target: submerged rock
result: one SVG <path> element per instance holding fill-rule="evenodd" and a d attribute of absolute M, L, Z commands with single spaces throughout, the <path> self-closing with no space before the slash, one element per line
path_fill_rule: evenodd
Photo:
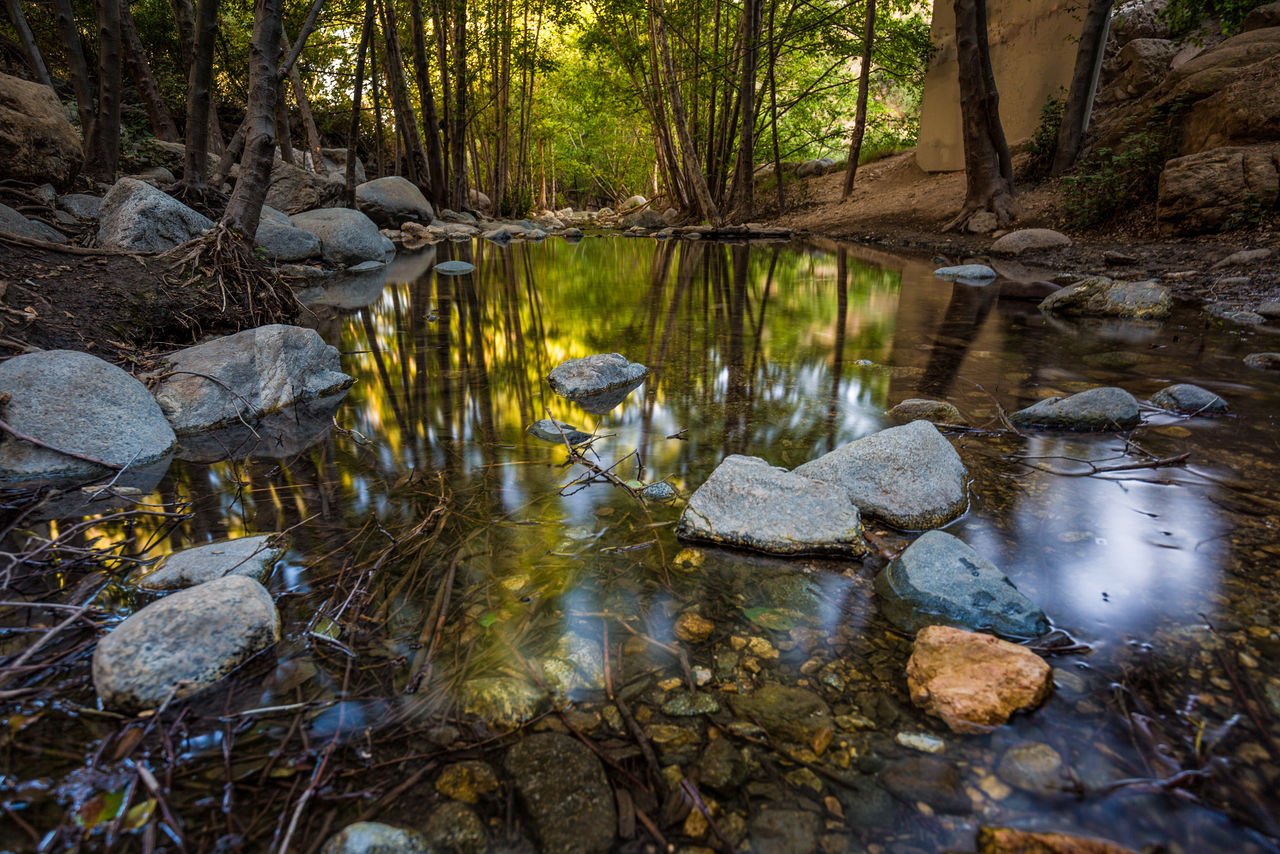
<path fill-rule="evenodd" d="M 230 575 L 241 575 L 264 583 L 275 563 L 286 549 L 279 534 L 267 534 L 212 543 L 176 552 L 165 557 L 156 565 L 131 574 L 129 580 L 141 588 L 152 590 L 173 590 L 187 588 Z"/>
<path fill-rule="evenodd" d="M 488 847 L 488 834 L 485 825 L 470 807 L 457 801 L 450 801 L 441 804 L 433 809 L 422 831 L 431 852 L 449 852 L 453 854 L 477 854 Z"/>
<path fill-rule="evenodd" d="M 106 476 L 112 466 L 136 468 L 165 459 L 176 443 L 176 437 L 159 406 L 143 384 L 122 369 L 86 353 L 66 350 L 51 350 L 25 354 L 0 362 L 0 394 L 9 398 L 0 408 L 4 420 L 15 430 L 59 449 L 108 464 L 103 466 L 18 439 L 6 432 L 0 436 L 0 483 L 18 483 L 49 479 Z"/>
<path fill-rule="evenodd" d="M 981 634 L 945 626 L 928 626 L 918 633 L 906 670 L 909 693 L 914 704 L 943 720 L 954 732 L 975 734 L 984 733 L 1004 724 L 1014 712 L 1035 708 L 1047 698 L 1053 687 L 1052 669 L 1042 658 L 1024 647 Z"/>
<path fill-rule="evenodd" d="M 961 281 L 969 280 L 976 281 L 994 280 L 997 276 L 996 271 L 989 266 L 978 264 L 964 264 L 966 265 L 951 266 L 939 268 L 934 271 L 934 276 L 942 279 Z"/>
<path fill-rule="evenodd" d="M 834 484 L 844 489 L 862 513 L 904 530 L 918 530 L 940 526 L 961 515 L 967 506 L 967 471 L 956 451 L 943 435 L 928 421 L 918 420 L 905 425 L 889 428 L 845 445 L 794 470 L 796 475 Z"/>
<path fill-rule="evenodd" d="M 929 625 L 947 625 L 977 631 L 988 631 L 1014 638 L 1038 637 L 1048 632 L 1049 624 L 1044 612 L 1017 589 L 995 565 L 956 537 L 941 531 L 929 531 L 918 538 L 877 576 L 875 585 L 885 617 L 902 630 L 914 633 Z"/>
<path fill-rule="evenodd" d="M 579 741 L 569 736 L 556 733 L 538 733 L 522 739 L 508 751 L 505 764 L 540 849 L 548 854 L 602 854 L 610 849 L 614 842 L 617 819 L 613 792 L 599 759 Z"/>
<path fill-rule="evenodd" d="M 214 225 L 211 220 L 158 189 L 142 181 L 131 178 L 120 178 L 103 199 L 100 206 L 97 245 L 102 248 L 142 252 L 157 252 L 170 249 L 200 235 Z"/>
<path fill-rule="evenodd" d="M 1045 298 L 1038 307 L 1043 311 L 1068 316 L 1160 319 L 1168 316 L 1172 309 L 1172 299 L 1168 288 L 1151 281 L 1134 282 L 1114 281 L 1101 276 L 1087 278 L 1063 288 Z"/>
<path fill-rule="evenodd" d="M 592 435 L 581 431 L 567 423 L 552 419 L 541 419 L 528 426 L 525 431 L 537 438 L 545 441 L 563 445 L 565 441 L 574 446 L 584 443 L 592 439 Z"/>
<path fill-rule="evenodd" d="M 487 763 L 476 760 L 468 760 L 445 766 L 435 784 L 436 790 L 446 796 L 468 804 L 478 803 L 482 796 L 496 791 L 500 788 L 500 784 L 493 770 Z"/>
<path fill-rule="evenodd" d="M 834 724 L 830 709 L 822 697 L 806 689 L 775 684 L 766 684 L 750 694 L 729 694 L 728 701 L 735 715 L 742 719 L 756 722 L 775 738 L 795 744 L 807 744 L 819 733 L 834 729 Z"/>
<path fill-rule="evenodd" d="M 831 553 L 857 556 L 867 553 L 859 511 L 844 488 L 797 475 L 752 456 L 730 455 L 692 495 L 678 522 L 678 536 L 778 554 Z"/>
<path fill-rule="evenodd" d="M 647 485 L 639 490 L 641 497 L 648 501 L 655 501 L 666 502 L 675 500 L 678 496 L 676 489 L 666 481 L 658 481 Z"/>
<path fill-rule="evenodd" d="M 649 373 L 648 368 L 641 364 L 629 362 L 623 355 L 614 353 L 596 355 L 565 361 L 550 371 L 547 378 L 553 390 L 559 395 L 577 403 L 590 412 L 601 415 L 616 407 L 628 394 L 642 383 Z"/>
<path fill-rule="evenodd" d="M 772 854 L 811 854 L 818 850 L 822 821 L 818 814 L 798 809 L 775 809 L 765 808 L 755 813 L 749 821 L 750 851 Z"/>
<path fill-rule="evenodd" d="M 1054 832 L 1036 832 L 1004 828 L 980 827 L 977 836 L 977 854 L 1138 854 L 1134 850 L 1100 839 L 1077 836 Z"/>
<path fill-rule="evenodd" d="M 1138 401 L 1128 392 L 1116 387 L 1099 387 L 1066 397 L 1056 396 L 1045 399 L 1011 414 L 1010 421 L 1016 425 L 1090 432 L 1129 429 L 1138 425 L 1141 419 Z"/>
<path fill-rule="evenodd" d="M 476 716 L 493 728 L 501 730 L 512 730 L 527 722 L 541 712 L 547 705 L 547 697 L 545 693 L 525 680 L 508 676 L 472 678 L 463 684 L 460 697 L 465 713 Z"/>
<path fill-rule="evenodd" d="M 1036 794 L 1048 795 L 1066 791 L 1071 787 L 1071 781 L 1060 754 L 1049 745 L 1037 742 L 1027 742 L 1008 748 L 997 766 L 997 775 L 1006 783 L 1019 789 Z"/>
<path fill-rule="evenodd" d="M 913 756 L 890 763 L 879 773 L 879 782 L 894 796 L 911 806 L 921 801 L 939 812 L 964 816 L 972 811 L 972 804 L 964 789 L 959 773 L 953 764 L 943 759 L 929 756 Z"/>
<path fill-rule="evenodd" d="M 170 595 L 146 606 L 119 624 L 99 642 L 92 659 L 93 683 L 105 707 L 129 713 L 157 708 L 171 699 L 182 699 L 216 683 L 244 661 L 280 639 L 280 617 L 268 591 L 256 580 L 233 574 Z"/>
<path fill-rule="evenodd" d="M 1171 385 L 1157 391 L 1151 398 L 1152 403 L 1162 408 L 1183 413 L 1196 414 L 1206 413 L 1213 414 L 1225 413 L 1229 408 L 1227 402 L 1217 394 L 1196 385 L 1183 383 Z"/>
<path fill-rule="evenodd" d="M 1261 352 L 1247 355 L 1243 360 L 1245 365 L 1256 369 L 1273 370 L 1280 370 L 1280 353 L 1268 352 Z"/>
<path fill-rule="evenodd" d="M 328 840 L 321 850 L 321 854 L 429 854 L 433 849 L 420 833 L 377 822 L 357 822 L 348 826 Z"/>
<path fill-rule="evenodd" d="M 330 397 L 348 388 L 355 380 L 341 372 L 337 349 L 325 343 L 314 330 L 284 325 L 269 325 L 226 336 L 168 355 L 153 392 L 178 436 L 199 432 L 239 419 L 252 420 L 295 403 Z"/>
<path fill-rule="evenodd" d="M 886 415 L 898 423 L 907 423 L 918 420 L 924 420 L 935 424 L 954 425 L 961 425 L 965 423 L 962 415 L 954 405 L 945 401 L 914 398 L 902 401 L 887 411 Z"/>

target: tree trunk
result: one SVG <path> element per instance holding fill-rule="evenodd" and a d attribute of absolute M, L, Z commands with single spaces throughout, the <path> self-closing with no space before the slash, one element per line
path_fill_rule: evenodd
<path fill-rule="evenodd" d="M 397 127 L 404 142 L 404 157 L 406 164 L 406 177 L 414 184 L 424 183 L 420 175 L 424 171 L 425 158 L 416 120 L 409 97 L 398 27 L 398 19 L 395 0 L 386 0 L 382 5 L 384 38 L 387 52 L 387 75 L 390 85 Z"/>
<path fill-rule="evenodd" d="M 269 183 L 276 147 L 274 114 L 279 84 L 277 61 L 282 29 L 282 0 L 255 0 L 255 20 L 249 55 L 249 87 L 246 112 L 247 138 L 238 180 L 220 224 L 238 231 L 251 243 L 256 232 Z"/>
<path fill-rule="evenodd" d="M 381 91 L 379 83 L 378 64 L 378 52 L 372 41 L 373 36 L 371 32 L 368 48 L 370 68 L 371 93 L 375 119 L 374 124 L 376 171 L 375 177 L 383 177 L 385 173 L 384 168 L 384 156 L 385 150 L 383 121 L 381 103 Z"/>
<path fill-rule="evenodd" d="M 986 28 L 985 0 L 954 0 L 956 24 L 957 56 L 966 170 L 966 195 L 962 211 L 944 227 L 944 231 L 963 226 L 973 214 L 982 211 L 992 211 L 1002 227 L 1013 221 L 1013 186 L 1007 148 L 998 113 L 998 95 L 994 86 L 985 36 Z"/>
<path fill-rule="evenodd" d="M 20 42 L 28 63 L 40 83 L 53 88 L 53 84 L 48 71 L 31 30 L 18 0 L 5 0 L 6 8 L 18 34 Z"/>
<path fill-rule="evenodd" d="M 875 0 L 867 0 L 864 34 L 864 41 L 860 72 L 855 122 L 851 140 L 842 195 L 842 200 L 848 199 L 852 192 L 859 163 L 861 148 L 865 130 L 867 104 L 875 25 Z"/>
<path fill-rule="evenodd" d="M 355 208 L 355 167 L 360 118 L 363 80 L 364 76 L 366 56 L 372 36 L 374 21 L 374 11 L 373 0 L 365 0 L 365 13 L 357 56 L 354 86 L 352 101 L 352 112 L 348 136 L 346 170 L 346 203 L 349 208 Z"/>
<path fill-rule="evenodd" d="M 133 79 L 148 115 L 149 121 L 156 137 L 169 142 L 177 142 L 179 138 L 173 119 L 164 103 L 134 24 L 127 0 L 121 0 L 120 11 L 121 36 Z"/>
<path fill-rule="evenodd" d="M 328 176 L 328 169 L 325 163 L 318 131 L 310 103 L 296 66 L 290 65 L 286 70 L 289 77 L 306 136 L 308 150 L 311 156 L 313 171 L 322 176 Z M 287 32 L 282 28 L 282 43 L 287 55 L 292 53 Z"/>
<path fill-rule="evenodd" d="M 1104 52 L 1113 0 L 1090 0 L 1084 21 L 1072 79 L 1059 130 L 1051 175 L 1059 177 L 1074 164 L 1087 128 L 1095 89 Z"/>
<path fill-rule="evenodd" d="M 97 108 L 84 142 L 86 161 L 84 171 L 95 178 L 113 183 L 119 156 L 120 128 L 121 51 L 121 34 L 120 7 L 123 0 L 97 0 L 98 62 L 98 89 Z"/>
<path fill-rule="evenodd" d="M 189 79 L 194 58 L 194 49 L 195 15 L 191 0 L 171 0 L 171 5 L 174 15 L 175 23 L 179 39 L 180 62 L 184 75 Z"/>
<path fill-rule="evenodd" d="M 436 112 L 434 95 L 425 45 L 425 25 L 420 0 L 411 0 L 410 8 L 413 43 L 413 57 L 418 86 L 427 162 L 427 174 L 430 186 L 429 199 L 437 208 L 445 203 L 446 191 L 439 122 Z"/>
<path fill-rule="evenodd" d="M 672 119 L 679 140 L 684 168 L 689 182 L 694 192 L 702 216 L 711 224 L 718 227 L 723 223 L 719 211 L 711 196 L 697 153 L 690 135 L 678 79 L 675 72 L 665 25 L 665 0 L 652 0 L 650 15 L 661 58 L 671 110 Z"/>
<path fill-rule="evenodd" d="M 463 210 L 470 207 L 466 169 L 466 92 L 467 88 L 466 47 L 466 0 L 455 0 L 453 28 L 454 43 L 453 50 L 455 100 L 451 118 L 452 123 L 450 137 L 451 149 L 451 170 L 450 207 L 456 210 Z"/>
<path fill-rule="evenodd" d="M 75 93 L 78 116 L 80 121 L 82 138 L 86 138 L 92 124 L 95 106 L 86 60 L 70 0 L 56 0 L 57 16 L 57 24 L 66 55 L 70 75 Z"/>
<path fill-rule="evenodd" d="M 783 211 L 785 204 L 784 184 L 781 161 L 777 125 L 778 116 L 776 78 L 775 69 L 779 50 L 775 33 L 775 16 L 777 0 L 773 0 L 770 6 L 769 23 L 769 33 L 770 55 L 768 77 L 770 85 L 770 118 L 776 185 L 776 192 L 779 215 Z"/>
<path fill-rule="evenodd" d="M 247 121 L 242 121 L 230 140 L 220 158 L 213 177 L 212 183 L 215 188 L 219 188 L 229 175 L 231 167 L 240 157 L 243 152 L 248 129 Z"/>
<path fill-rule="evenodd" d="M 277 80 L 277 90 L 275 99 L 274 112 L 275 131 L 281 159 L 289 165 L 296 165 L 291 137 L 291 129 L 283 78 Z"/>
<path fill-rule="evenodd" d="M 756 108 L 756 83 L 759 54 L 759 43 L 763 9 L 761 0 L 745 0 L 743 13 L 744 17 L 744 45 L 739 99 L 741 114 L 741 122 L 731 204 L 737 217 L 750 218 L 754 205 L 754 167 Z"/>
<path fill-rule="evenodd" d="M 218 21 L 218 0 L 200 0 L 196 26 L 193 61 L 189 81 L 185 141 L 186 145 L 183 184 L 187 189 L 201 189 L 205 187 L 205 172 L 207 164 L 213 63 Z"/>

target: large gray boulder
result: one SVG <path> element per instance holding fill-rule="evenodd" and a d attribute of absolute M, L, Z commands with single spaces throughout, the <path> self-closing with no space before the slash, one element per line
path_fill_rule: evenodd
<path fill-rule="evenodd" d="M 1140 412 L 1137 400 L 1128 392 L 1116 387 L 1100 387 L 1065 397 L 1057 396 L 1048 398 L 1010 414 L 1010 420 L 1014 425 L 1088 432 L 1129 429 L 1140 424 Z"/>
<path fill-rule="evenodd" d="M 648 374 L 648 368 L 641 364 L 629 362 L 623 355 L 615 354 L 600 354 L 565 361 L 550 371 L 547 378 L 553 390 L 558 394 L 577 403 L 590 412 L 602 414 L 616 407 L 628 394 L 642 383 Z"/>
<path fill-rule="evenodd" d="M 731 454 L 693 494 L 681 516 L 677 530 L 678 536 L 779 554 L 830 553 L 857 556 L 867 553 L 859 511 L 843 488 L 797 475 L 757 458 Z"/>
<path fill-rule="evenodd" d="M 319 239 L 324 261 L 343 266 L 352 266 L 368 261 L 384 261 L 389 251 L 394 251 L 394 245 L 380 233 L 376 224 L 360 211 L 346 208 L 322 208 L 293 215 L 290 219 L 293 226 L 310 233 Z"/>
<path fill-rule="evenodd" d="M 98 644 L 92 659 L 93 683 L 103 706 L 129 714 L 159 707 L 171 699 L 178 700 L 213 685 L 254 654 L 274 644 L 280 637 L 280 618 L 270 594 L 259 582 L 234 574 L 172 594 L 146 606 L 119 624 Z"/>
<path fill-rule="evenodd" d="M 68 190 L 83 164 L 80 136 L 68 120 L 66 111 L 55 92 L 47 86 L 0 73 L 0 176 L 37 184 L 48 182 L 60 190 Z"/>
<path fill-rule="evenodd" d="M 213 226 L 212 221 L 153 186 L 134 178 L 120 178 L 103 199 L 100 207 L 97 245 L 102 248 L 144 252 L 157 252 L 167 250 L 194 238 Z"/>
<path fill-rule="evenodd" d="M 356 206 L 380 227 L 399 229 L 404 222 L 430 223 L 434 215 L 432 207 L 419 188 L 402 176 L 389 176 L 362 183 L 356 187 Z"/>
<path fill-rule="evenodd" d="M 144 589 L 165 591 L 189 588 L 230 575 L 241 575 L 264 583 L 275 563 L 285 551 L 284 540 L 277 534 L 266 534 L 206 544 L 167 555 L 156 564 L 131 573 L 129 581 Z"/>
<path fill-rule="evenodd" d="M 349 387 L 354 380 L 341 372 L 338 350 L 326 344 L 314 330 L 282 325 L 268 325 L 227 336 L 168 355 L 152 392 L 178 436 L 196 433 L 237 420 L 250 421 L 295 403 L 329 397 Z"/>
<path fill-rule="evenodd" d="M 43 479 L 97 477 L 110 474 L 112 467 L 140 467 L 165 458 L 176 444 L 174 433 L 161 410 L 145 387 L 127 372 L 96 357 L 77 351 L 53 350 L 20 355 L 0 363 L 0 394 L 9 398 L 0 408 L 4 420 L 15 430 L 50 446 L 88 459 L 74 457 L 18 439 L 7 433 L 0 436 L 0 483 L 30 482 Z M 106 467 L 87 460 L 101 461 Z"/>
<path fill-rule="evenodd" d="M 547 732 L 527 735 L 508 751 L 505 764 L 539 847 L 546 854 L 604 854 L 614 843 L 617 816 L 613 792 L 599 759 L 577 739 L 563 734 Z"/>
<path fill-rule="evenodd" d="M 264 203 L 290 215 L 319 208 L 327 208 L 341 204 L 346 189 L 342 179 L 331 180 L 277 158 L 273 164 L 269 179 L 270 183 Z"/>
<path fill-rule="evenodd" d="M 61 232 L 40 221 L 27 218 L 17 211 L 0 203 L 0 231 L 7 232 L 22 237 L 54 243 L 66 243 L 67 239 Z"/>
<path fill-rule="evenodd" d="M 863 515 L 872 516 L 901 529 L 914 530 L 938 527 L 961 515 L 967 506 L 967 470 L 949 441 L 928 421 L 918 420 L 901 426 L 889 428 L 850 443 L 795 469 L 795 474 L 838 485 L 844 489 Z"/>
<path fill-rule="evenodd" d="M 1049 631 L 1048 621 L 1043 611 L 1017 589 L 995 565 L 956 537 L 941 531 L 929 531 L 919 537 L 877 576 L 875 584 L 882 612 L 894 625 L 912 634 L 929 625 L 946 625 L 976 631 L 986 631 L 1012 638 L 1038 637 Z"/>
<path fill-rule="evenodd" d="M 255 237 L 255 242 L 266 254 L 269 259 L 275 262 L 294 262 L 321 257 L 321 245 L 319 239 L 313 234 L 293 226 L 289 217 L 282 212 L 264 205 Z"/>
<path fill-rule="evenodd" d="M 1151 281 L 1132 282 L 1114 281 L 1105 277 L 1098 276 L 1084 279 L 1067 286 L 1049 295 L 1038 305 L 1041 311 L 1065 316 L 1158 319 L 1167 317 L 1172 309 L 1172 299 L 1168 288 Z"/>
<path fill-rule="evenodd" d="M 667 228 L 670 224 L 663 215 L 651 209 L 646 209 L 625 217 L 622 223 L 628 227 L 638 227 L 646 229 L 658 229 Z"/>

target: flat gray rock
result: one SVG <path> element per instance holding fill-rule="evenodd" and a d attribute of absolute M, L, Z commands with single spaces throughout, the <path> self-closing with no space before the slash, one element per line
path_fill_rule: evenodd
<path fill-rule="evenodd" d="M 314 330 L 282 325 L 268 325 L 227 336 L 168 355 L 152 392 L 178 435 L 193 434 L 244 418 L 247 422 L 295 403 L 331 397 L 350 386 L 354 380 L 340 371 L 339 351 L 324 342 Z"/>
<path fill-rule="evenodd" d="M 1164 409 L 1191 414 L 1218 414 L 1227 412 L 1229 407 L 1226 401 L 1217 394 L 1196 385 L 1183 383 L 1171 385 L 1157 391 L 1151 398 L 1151 403 Z"/>
<path fill-rule="evenodd" d="M 1088 432 L 1130 429 L 1140 423 L 1140 412 L 1137 400 L 1125 390 L 1114 387 L 1100 387 L 1065 397 L 1051 397 L 1011 414 L 1010 419 L 1015 425 Z"/>
<path fill-rule="evenodd" d="M 321 850 L 321 854 L 429 854 L 434 850 L 423 835 L 418 832 L 376 822 L 355 822 L 327 840 Z"/>
<path fill-rule="evenodd" d="M 859 556 L 867 553 L 859 511 L 846 491 L 839 486 L 805 478 L 755 457 L 732 455 L 723 460 L 704 484 L 693 493 L 680 518 L 676 533 L 682 537 L 777 554 L 810 554 L 823 553 Z"/>
<path fill-rule="evenodd" d="M 0 230 L 22 237 L 54 243 L 62 244 L 67 242 L 66 236 L 56 229 L 43 222 L 25 217 L 20 212 L 0 203 Z"/>
<path fill-rule="evenodd" d="M 505 764 L 541 852 L 548 854 L 603 854 L 613 847 L 617 818 L 613 792 L 599 759 L 577 739 L 563 734 L 547 732 L 525 736 L 508 751 Z"/>
<path fill-rule="evenodd" d="M 149 184 L 133 178 L 120 178 L 101 201 L 98 219 L 97 245 L 102 248 L 144 252 L 164 251 L 195 238 L 214 226 L 211 220 Z"/>
<path fill-rule="evenodd" d="M 1072 242 L 1067 236 L 1051 229 L 1039 228 L 1015 230 L 1003 235 L 992 243 L 991 251 L 998 254 L 1017 255 L 1030 251 L 1071 246 Z"/>
<path fill-rule="evenodd" d="M 157 708 L 172 698 L 178 700 L 213 685 L 254 654 L 274 644 L 280 637 L 280 617 L 269 593 L 258 581 L 234 574 L 174 593 L 146 606 L 113 628 L 99 643 L 91 661 L 94 686 L 105 707 L 127 713 Z"/>
<path fill-rule="evenodd" d="M 996 271 L 989 266 L 976 264 L 966 264 L 939 268 L 934 271 L 934 276 L 940 278 L 951 280 L 982 280 L 993 279 L 997 277 Z"/>
<path fill-rule="evenodd" d="M 1280 370 L 1280 353 L 1270 352 L 1251 353 L 1244 357 L 1243 361 L 1245 365 L 1256 369 L 1269 370 Z"/>
<path fill-rule="evenodd" d="M 121 369 L 91 355 L 77 351 L 53 350 L 20 355 L 0 363 L 0 393 L 11 397 L 2 410 L 4 419 L 16 430 L 54 447 L 115 466 L 137 468 L 163 460 L 175 446 L 176 438 L 161 409 L 142 383 Z M 6 433 L 0 436 L 0 483 L 13 483 L 65 478 L 99 477 L 111 474 L 111 469 L 25 442 Z"/>
<path fill-rule="evenodd" d="M 1064 316 L 1160 319 L 1167 317 L 1172 310 L 1172 299 L 1168 288 L 1151 281 L 1132 282 L 1114 281 L 1101 276 L 1091 277 L 1069 285 L 1049 295 L 1039 305 L 1040 310 Z"/>
<path fill-rule="evenodd" d="M 844 489 L 863 515 L 874 517 L 903 530 L 919 530 L 943 525 L 962 514 L 967 506 L 967 470 L 949 441 L 930 422 L 918 420 L 901 426 L 889 428 L 850 443 L 795 469 L 795 474 L 837 485 Z"/>
<path fill-rule="evenodd" d="M 390 242 L 380 233 L 376 224 L 362 212 L 346 208 L 320 208 L 295 214 L 290 217 L 292 226 L 312 234 L 320 241 L 322 256 L 328 262 L 342 266 L 352 266 L 368 260 L 384 261 L 386 254 L 386 245 Z"/>
<path fill-rule="evenodd" d="M 57 204 L 60 209 L 69 213 L 79 220 L 97 220 L 102 202 L 101 197 L 86 194 L 74 193 L 58 197 Z"/>
<path fill-rule="evenodd" d="M 590 440 L 592 435 L 584 432 L 566 423 L 551 419 L 541 419 L 528 426 L 526 431 L 535 437 L 551 443 L 563 445 L 566 439 L 570 445 L 578 445 Z"/>
<path fill-rule="evenodd" d="M 405 222 L 430 223 L 434 216 L 432 207 L 420 189 L 402 176 L 388 176 L 361 183 L 356 188 L 355 194 L 357 208 L 381 227 L 397 229 Z"/>
<path fill-rule="evenodd" d="M 1010 638 L 1038 637 L 1048 631 L 1049 625 L 1044 612 L 1017 589 L 995 565 L 956 537 L 941 531 L 929 531 L 919 537 L 877 576 L 875 584 L 882 612 L 889 621 L 903 630 L 913 634 L 928 625 L 946 625 L 976 631 L 987 631 Z"/>
<path fill-rule="evenodd" d="M 642 383 L 648 374 L 648 368 L 641 364 L 630 362 L 619 353 L 594 355 L 579 359 L 569 360 L 552 369 L 547 378 L 553 390 L 558 394 L 577 403 L 590 412 L 601 414 L 617 406 L 628 394 Z"/>
<path fill-rule="evenodd" d="M 129 580 L 139 587 L 150 590 L 174 590 L 188 588 L 230 575 L 241 575 L 264 583 L 275 563 L 285 551 L 283 540 L 276 534 L 267 534 L 211 543 L 170 554 L 153 566 L 131 574 Z"/>
<path fill-rule="evenodd" d="M 475 265 L 468 262 L 456 260 L 442 262 L 434 266 L 434 271 L 438 274 L 454 276 L 469 273 L 475 270 Z"/>

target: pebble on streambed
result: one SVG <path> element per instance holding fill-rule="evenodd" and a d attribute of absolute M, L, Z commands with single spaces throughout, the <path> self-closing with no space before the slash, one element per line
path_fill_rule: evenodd
<path fill-rule="evenodd" d="M 176 552 L 165 557 L 155 565 L 137 570 L 129 576 L 129 581 L 142 588 L 150 590 L 174 590 L 187 588 L 230 575 L 245 576 L 264 583 L 274 564 L 285 551 L 285 541 L 276 533 L 215 542 Z"/>

